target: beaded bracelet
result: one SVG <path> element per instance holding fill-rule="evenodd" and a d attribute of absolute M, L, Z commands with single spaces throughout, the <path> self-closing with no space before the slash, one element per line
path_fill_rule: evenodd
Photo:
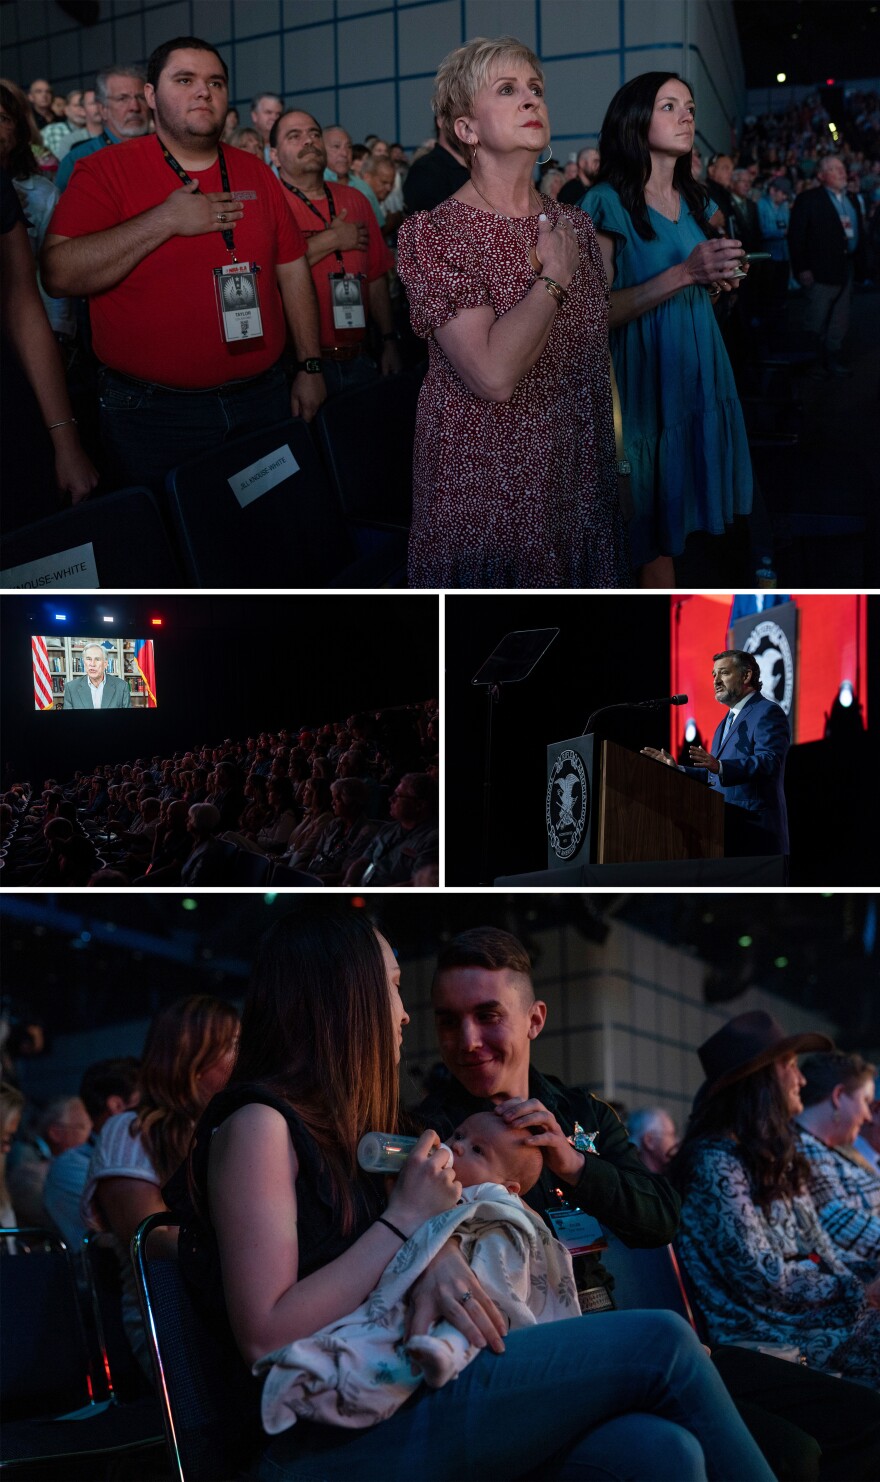
<path fill-rule="evenodd" d="M 568 296 L 567 291 L 555 280 L 545 274 L 538 279 L 545 284 L 546 290 L 554 299 L 559 307 L 563 306 Z"/>

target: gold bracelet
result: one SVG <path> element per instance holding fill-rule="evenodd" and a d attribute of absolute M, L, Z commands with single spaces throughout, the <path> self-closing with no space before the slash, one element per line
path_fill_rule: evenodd
<path fill-rule="evenodd" d="M 547 291 L 554 299 L 558 307 L 562 307 L 567 299 L 568 295 L 567 291 L 555 280 L 546 275 L 542 275 L 538 280 L 543 282 Z"/>

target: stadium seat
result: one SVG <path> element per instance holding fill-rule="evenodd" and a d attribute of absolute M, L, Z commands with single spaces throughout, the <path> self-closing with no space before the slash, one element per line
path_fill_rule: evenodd
<path fill-rule="evenodd" d="M 291 420 L 227 443 L 172 470 L 166 478 L 172 513 L 188 577 L 197 586 L 237 587 L 380 586 L 393 579 L 400 567 L 400 541 L 385 533 L 360 560 L 358 547 L 322 465 L 307 425 L 302 420 Z M 264 488 L 255 498 L 242 489 Z"/>
<path fill-rule="evenodd" d="M 8 589 L 20 588 L 27 582 L 26 590 L 85 587 L 161 589 L 181 586 L 183 577 L 153 495 L 145 488 L 128 488 L 100 498 L 92 498 L 58 514 L 6 534 L 2 541 L 2 569 L 0 585 Z M 91 546 L 97 578 L 75 569 L 82 561 L 82 546 Z M 21 566 L 36 567 L 33 576 L 17 571 Z M 40 578 L 58 572 L 58 578 L 42 582 Z"/>
<path fill-rule="evenodd" d="M 266 856 L 239 848 L 233 860 L 230 884 L 234 886 L 261 886 L 267 882 L 273 862 Z"/>
<path fill-rule="evenodd" d="M 232 1482 L 260 1445 L 258 1386 L 228 1335 L 221 1337 L 196 1308 L 174 1259 L 151 1251 L 151 1237 L 158 1231 L 176 1227 L 180 1221 L 173 1215 L 158 1212 L 141 1223 L 132 1240 L 132 1255 L 158 1392 L 161 1401 L 171 1472 L 175 1482 Z"/>
<path fill-rule="evenodd" d="M 0 1340 L 0 1400 L 3 1412 L 3 1445 L 0 1472 L 17 1477 L 42 1464 L 52 1464 L 54 1476 L 92 1482 L 103 1476 L 111 1457 L 162 1444 L 156 1401 L 151 1396 L 130 1405 L 119 1405 L 111 1398 L 94 1401 L 94 1394 L 105 1391 L 91 1367 L 70 1252 L 64 1241 L 46 1229 L 2 1228 L 0 1241 L 14 1241 L 15 1255 L 0 1254 L 0 1308 L 3 1318 Z"/>
<path fill-rule="evenodd" d="M 378 528 L 408 531 L 411 522 L 412 500 L 412 468 L 416 407 L 425 367 L 421 366 L 362 388 L 350 390 L 330 399 L 320 408 L 315 426 L 324 459 L 345 514 L 351 520 Z"/>
<path fill-rule="evenodd" d="M 319 877 L 292 867 L 276 863 L 273 868 L 271 878 L 271 884 L 304 887 L 323 886 L 323 882 Z"/>
<path fill-rule="evenodd" d="M 602 1229 L 608 1244 L 607 1250 L 602 1256 L 602 1260 L 614 1279 L 612 1297 L 616 1308 L 621 1310 L 644 1309 L 662 1309 L 676 1312 L 696 1328 L 696 1323 L 681 1276 L 677 1260 L 671 1246 L 631 1249 L 606 1227 Z"/>

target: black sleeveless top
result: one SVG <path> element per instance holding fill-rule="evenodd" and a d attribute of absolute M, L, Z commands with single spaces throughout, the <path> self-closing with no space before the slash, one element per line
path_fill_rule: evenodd
<path fill-rule="evenodd" d="M 210 1325 L 237 1371 L 245 1425 L 254 1426 L 254 1439 L 260 1435 L 259 1398 L 263 1380 L 255 1378 L 238 1352 L 228 1319 L 216 1234 L 210 1220 L 207 1195 L 209 1151 L 213 1134 L 232 1113 L 247 1104 L 264 1104 L 279 1112 L 286 1121 L 298 1161 L 296 1188 L 300 1278 L 324 1266 L 351 1246 L 384 1209 L 387 1202 L 382 1178 L 360 1172 L 354 1187 L 355 1219 L 350 1234 L 341 1233 L 339 1214 L 333 1203 L 331 1177 L 318 1146 L 293 1108 L 266 1085 L 253 1082 L 226 1089 L 212 1099 L 196 1127 L 188 1159 L 165 1186 L 163 1194 L 170 1209 L 181 1216 L 178 1256 L 180 1270 L 199 1312 Z"/>

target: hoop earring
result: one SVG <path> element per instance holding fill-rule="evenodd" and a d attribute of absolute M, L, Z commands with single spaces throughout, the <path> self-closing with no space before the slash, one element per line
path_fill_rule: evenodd
<path fill-rule="evenodd" d="M 536 164 L 540 166 L 548 164 L 553 157 L 552 148 L 552 144 L 548 142 L 548 155 L 546 160 L 536 159 Z"/>

